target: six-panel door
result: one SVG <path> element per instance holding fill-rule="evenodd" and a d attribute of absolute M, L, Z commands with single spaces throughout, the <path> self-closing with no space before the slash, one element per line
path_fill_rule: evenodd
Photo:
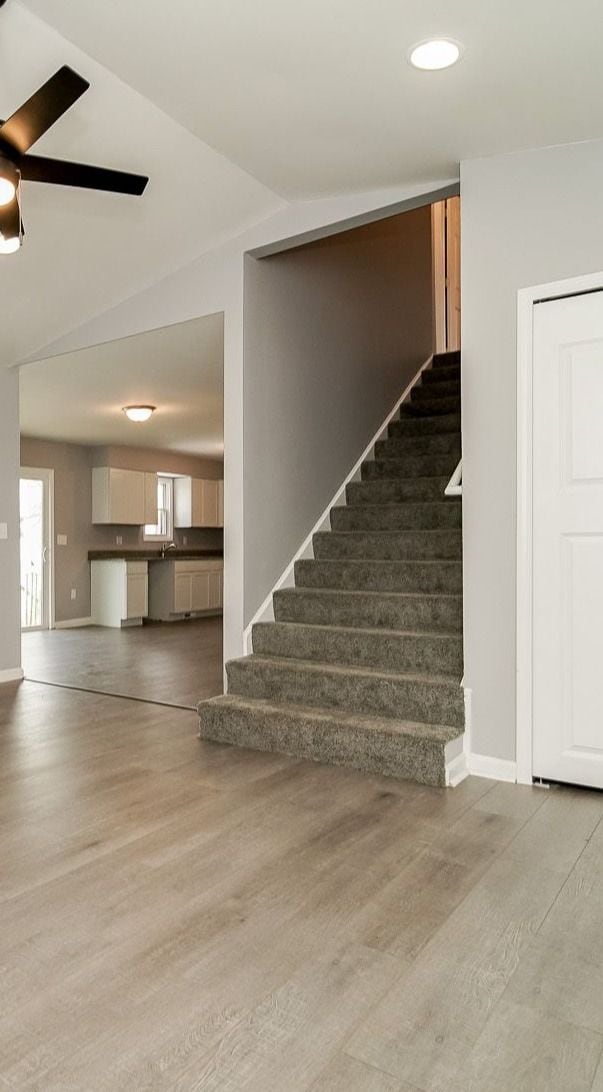
<path fill-rule="evenodd" d="M 537 304 L 534 309 L 533 451 L 533 776 L 603 788 L 603 291 Z"/>

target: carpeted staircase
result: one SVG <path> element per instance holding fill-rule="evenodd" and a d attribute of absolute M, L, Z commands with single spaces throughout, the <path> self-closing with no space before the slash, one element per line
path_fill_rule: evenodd
<path fill-rule="evenodd" d="M 388 438 L 375 444 L 375 458 L 362 464 L 362 480 L 347 485 L 346 505 L 331 509 L 331 531 L 314 535 L 314 559 L 295 563 L 295 587 L 274 592 L 274 622 L 256 624 L 253 629 L 253 655 L 227 663 L 228 694 L 199 704 L 200 737 L 245 747 L 276 752 L 444 786 L 446 761 L 459 748 L 464 726 L 463 692 L 461 518 L 460 499 L 445 497 L 444 490 L 460 457 L 460 353 L 437 355 L 388 429 Z"/>

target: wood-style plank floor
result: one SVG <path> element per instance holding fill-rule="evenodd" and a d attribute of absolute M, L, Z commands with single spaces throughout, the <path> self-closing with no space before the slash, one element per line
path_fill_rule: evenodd
<path fill-rule="evenodd" d="M 119 629 L 92 626 L 72 629 L 25 632 L 22 636 L 22 656 L 26 677 L 34 680 L 191 707 L 195 707 L 199 701 L 223 693 L 222 660 L 222 617 L 209 617 L 174 623 L 155 624 Z"/>
<path fill-rule="evenodd" d="M 541 790 L 470 779 L 454 790 L 440 790 L 198 741 L 192 712 L 25 682 L 0 688 L 0 1089 L 91 1092 L 165 1090 L 231 1092 L 603 1092 L 603 795 L 572 789 Z"/>

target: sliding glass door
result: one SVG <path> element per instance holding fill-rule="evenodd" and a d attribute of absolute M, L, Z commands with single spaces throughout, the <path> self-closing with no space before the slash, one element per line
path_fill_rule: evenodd
<path fill-rule="evenodd" d="M 52 471 L 22 468 L 20 479 L 20 559 L 21 625 L 23 630 L 42 629 L 49 628 L 51 621 L 51 592 L 50 579 Z"/>

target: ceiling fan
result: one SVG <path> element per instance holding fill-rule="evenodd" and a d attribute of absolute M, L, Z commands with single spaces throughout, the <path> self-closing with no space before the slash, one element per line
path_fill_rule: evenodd
<path fill-rule="evenodd" d="M 63 66 L 6 121 L 0 123 L 0 254 L 15 253 L 21 245 L 24 233 L 20 204 L 20 184 L 22 180 L 93 189 L 138 196 L 142 194 L 148 181 L 146 176 L 94 166 L 28 154 L 30 148 L 87 90 L 91 84 L 68 66 Z M 5 0 L 0 0 L 1 8 Z"/>

